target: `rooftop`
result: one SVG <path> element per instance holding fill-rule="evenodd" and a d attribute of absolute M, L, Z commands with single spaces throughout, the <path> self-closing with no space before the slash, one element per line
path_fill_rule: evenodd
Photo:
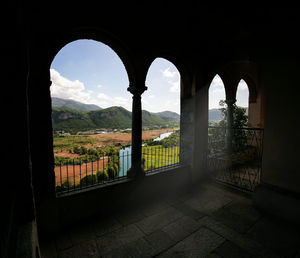
<path fill-rule="evenodd" d="M 168 197 L 146 203 L 138 207 L 127 207 L 112 214 L 106 215 L 102 214 L 91 219 L 72 226 L 50 239 L 40 239 L 42 257 L 173 257 L 300 257 L 300 231 L 292 225 L 262 213 L 253 207 L 250 195 L 239 192 L 214 183 L 207 183 L 175 198 Z"/>

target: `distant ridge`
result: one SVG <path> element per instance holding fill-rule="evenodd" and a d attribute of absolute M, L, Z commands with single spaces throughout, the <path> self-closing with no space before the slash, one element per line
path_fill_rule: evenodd
<path fill-rule="evenodd" d="M 66 100 L 67 101 L 56 98 L 52 103 L 52 120 L 53 130 L 56 131 L 63 130 L 68 131 L 72 130 L 75 131 L 101 128 L 122 129 L 131 128 L 132 124 L 132 113 L 124 108 L 115 106 L 104 109 L 100 109 L 97 105 L 87 105 L 79 102 Z M 151 113 L 143 109 L 142 114 L 142 120 L 143 126 L 147 127 L 166 126 L 172 124 L 178 124 L 181 116 L 174 112 L 167 111 L 156 113 Z M 96 110 L 86 110 L 94 106 L 99 108 Z"/>
<path fill-rule="evenodd" d="M 209 112 L 209 121 L 213 121 L 217 122 L 223 119 L 223 115 L 220 109 L 214 108 L 216 109 L 210 109 Z M 248 108 L 244 108 L 246 109 L 246 115 L 248 115 Z"/>
<path fill-rule="evenodd" d="M 86 104 L 76 101 L 69 99 L 65 99 L 54 97 L 52 97 L 52 107 L 65 107 L 74 109 L 82 111 L 88 111 L 101 110 L 102 108 L 96 105 L 92 104 Z"/>

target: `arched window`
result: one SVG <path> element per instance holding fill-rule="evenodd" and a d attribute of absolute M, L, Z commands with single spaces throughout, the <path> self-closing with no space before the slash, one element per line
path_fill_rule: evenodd
<path fill-rule="evenodd" d="M 210 125 L 214 125 L 223 119 L 222 113 L 220 110 L 221 106 L 220 105 L 220 101 L 224 101 L 226 97 L 225 96 L 225 90 L 223 82 L 220 76 L 217 74 L 213 79 L 210 85 L 209 90 L 209 119 L 208 119 Z"/>
<path fill-rule="evenodd" d="M 149 68 L 146 79 L 146 85 L 149 89 L 143 93 L 142 97 L 143 113 L 142 111 L 143 139 L 144 144 L 143 151 L 143 160 L 144 170 L 149 172 L 157 169 L 161 169 L 167 167 L 179 165 L 180 124 L 180 74 L 174 64 L 163 58 L 156 58 Z"/>
<path fill-rule="evenodd" d="M 57 193 L 68 191 L 78 190 L 110 180 L 118 179 L 126 175 L 127 170 L 123 165 L 131 162 L 130 155 L 120 155 L 120 148 L 131 144 L 131 94 L 126 90 L 129 84 L 126 70 L 120 58 L 111 48 L 104 44 L 93 40 L 77 40 L 66 45 L 56 55 L 51 65 L 50 72 L 52 84 L 50 88 L 52 100 L 53 148 L 55 164 L 56 188 Z"/>
<path fill-rule="evenodd" d="M 246 114 L 248 114 L 249 100 L 249 91 L 247 83 L 242 79 L 241 79 L 239 83 L 237 88 L 236 99 L 236 105 L 239 107 L 245 108 L 246 110 Z"/>

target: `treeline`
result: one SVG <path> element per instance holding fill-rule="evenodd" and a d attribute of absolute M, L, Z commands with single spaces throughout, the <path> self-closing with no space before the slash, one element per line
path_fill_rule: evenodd
<path fill-rule="evenodd" d="M 111 180 L 117 178 L 119 175 L 120 162 L 119 153 L 115 151 L 111 152 L 104 156 L 102 155 L 103 161 L 108 160 L 106 164 L 103 169 L 98 170 L 91 174 L 87 175 L 80 179 L 80 182 L 76 184 L 74 178 L 68 178 L 60 185 L 56 185 L 56 191 L 59 192 L 65 191 L 71 188 L 78 188 L 90 186 L 96 184 L 102 183 L 105 181 Z M 87 156 L 72 160 L 70 159 L 64 162 L 61 162 L 60 165 L 64 164 L 65 165 L 83 165 L 83 167 L 86 162 L 99 161 L 100 156 L 97 160 L 94 155 Z"/>
<path fill-rule="evenodd" d="M 72 179 L 66 179 L 61 185 L 57 185 L 56 188 L 56 192 L 60 192 L 65 191 L 71 188 L 85 188 L 89 186 L 102 183 L 105 181 L 112 180 L 118 177 L 120 162 L 119 158 L 118 156 L 114 156 L 113 158 L 109 160 L 108 164 L 104 167 L 104 169 L 96 171 L 95 174 L 91 174 L 87 175 L 82 178 L 81 178 L 79 183 L 74 185 L 74 182 L 72 182 Z"/>
<path fill-rule="evenodd" d="M 54 156 L 55 166 L 71 164 L 77 165 L 82 163 L 85 162 L 90 162 L 98 160 L 102 157 L 109 156 L 109 157 L 114 156 L 118 156 L 119 154 L 119 150 L 121 149 L 121 145 L 120 147 L 109 145 L 111 146 L 107 146 L 92 148 L 87 149 L 86 147 L 77 145 L 75 145 L 71 148 L 69 148 L 69 153 L 81 155 L 83 156 L 75 158 L 66 157 Z"/>
<path fill-rule="evenodd" d="M 158 141 L 154 141 L 154 139 L 144 140 L 143 143 L 148 146 L 152 146 L 161 145 L 165 148 L 176 146 L 179 146 L 180 142 L 180 130 L 176 130 L 169 136 L 163 139 Z"/>

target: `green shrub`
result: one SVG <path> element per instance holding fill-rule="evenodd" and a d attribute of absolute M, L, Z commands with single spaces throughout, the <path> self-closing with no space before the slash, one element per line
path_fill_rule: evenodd
<path fill-rule="evenodd" d="M 94 184 L 97 182 L 97 177 L 94 173 L 93 175 L 88 175 L 83 178 L 80 180 L 80 184 L 86 186 Z"/>
<path fill-rule="evenodd" d="M 107 172 L 107 169 L 103 169 L 105 170 L 98 170 L 97 173 L 97 177 L 98 181 L 104 181 L 109 179 L 109 176 Z"/>
<path fill-rule="evenodd" d="M 57 186 L 56 187 L 56 192 L 61 192 L 66 190 L 70 188 L 70 184 L 68 180 L 64 181 L 61 185 Z"/>

